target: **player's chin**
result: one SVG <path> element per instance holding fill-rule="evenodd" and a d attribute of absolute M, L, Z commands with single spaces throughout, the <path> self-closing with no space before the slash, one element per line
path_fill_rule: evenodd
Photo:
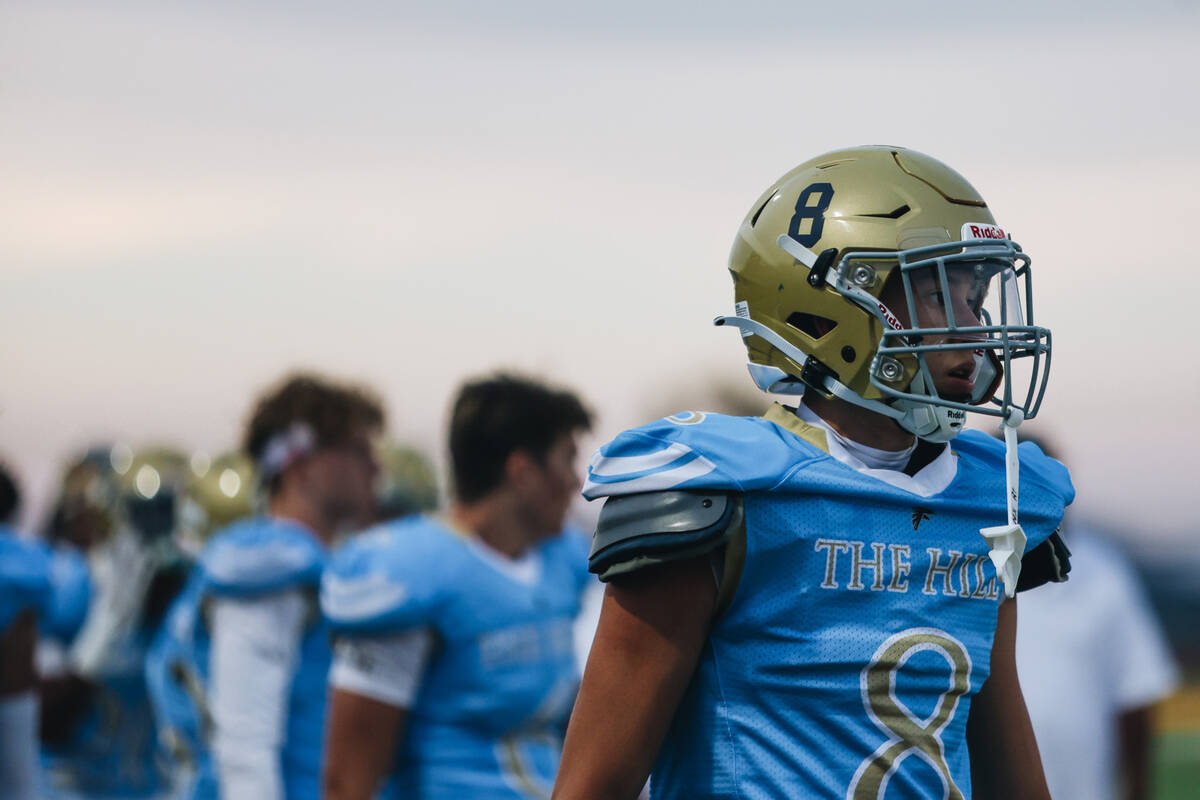
<path fill-rule="evenodd" d="M 953 391 L 943 391 L 939 390 L 938 397 L 944 401 L 966 404 L 971 404 L 973 395 L 969 392 Z"/>

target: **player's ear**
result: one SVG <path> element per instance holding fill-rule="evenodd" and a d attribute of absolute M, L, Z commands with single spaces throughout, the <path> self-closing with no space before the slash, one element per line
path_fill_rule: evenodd
<path fill-rule="evenodd" d="M 532 480 L 536 478 L 538 471 L 538 463 L 527 450 L 517 449 L 510 452 L 504 463 L 504 473 L 505 483 L 517 489 L 521 489 L 529 485 Z"/>

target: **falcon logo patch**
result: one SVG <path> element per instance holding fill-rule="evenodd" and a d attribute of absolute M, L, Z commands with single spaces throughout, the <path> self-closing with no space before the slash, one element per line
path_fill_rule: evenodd
<path fill-rule="evenodd" d="M 919 526 L 921 522 L 929 519 L 933 513 L 931 510 L 920 507 L 914 507 L 912 514 L 912 523 L 914 531 L 918 530 Z"/>

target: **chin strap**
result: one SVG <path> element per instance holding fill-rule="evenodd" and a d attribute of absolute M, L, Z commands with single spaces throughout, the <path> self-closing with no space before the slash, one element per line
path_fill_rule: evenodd
<path fill-rule="evenodd" d="M 1018 409 L 1013 408 L 1002 424 L 1005 442 L 1007 524 L 980 529 L 980 533 L 990 546 L 989 556 L 1004 586 L 1005 597 L 1014 597 L 1021 568 L 1021 560 L 1026 546 L 1026 536 L 1018 522 L 1019 476 L 1018 442 L 1016 429 L 1023 421 L 1023 416 Z"/>
<path fill-rule="evenodd" d="M 898 401 L 893 404 L 863 398 L 830 374 L 821 377 L 818 389 L 851 404 L 896 420 L 901 427 L 921 438 L 936 442 L 947 442 L 958 433 L 954 426 L 945 424 L 945 411 L 935 408 L 931 404 Z M 809 357 L 773 330 L 759 322 L 743 316 L 720 316 L 714 319 L 714 325 L 738 328 L 744 336 L 755 335 L 763 339 L 804 369 Z M 749 368 L 755 383 L 764 391 L 772 393 L 803 394 L 790 386 L 775 386 L 772 377 L 779 382 L 794 377 L 777 368 L 749 363 Z M 917 381 L 924 380 L 918 373 Z"/>
<path fill-rule="evenodd" d="M 787 341 L 772 329 L 755 320 L 740 316 L 718 316 L 713 321 L 713 325 L 734 327 L 742 331 L 743 335 L 753 334 L 763 339 L 792 360 L 803 369 L 807 363 L 809 356 Z M 823 380 L 823 391 L 855 405 L 898 420 L 902 420 L 907 416 L 905 412 L 880 402 L 863 398 L 832 376 L 826 375 Z M 784 378 L 787 374 L 780 370 L 779 376 Z M 765 391 L 771 390 L 760 386 Z"/>

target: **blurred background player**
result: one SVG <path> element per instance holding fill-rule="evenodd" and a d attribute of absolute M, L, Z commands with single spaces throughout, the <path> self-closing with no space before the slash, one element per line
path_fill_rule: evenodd
<path fill-rule="evenodd" d="M 430 460 L 416 448 L 385 440 L 378 448 L 377 459 L 380 466 L 380 474 L 377 483 L 378 504 L 376 516 L 378 521 L 384 522 L 419 513 L 431 512 L 438 507 L 439 498 L 436 474 Z"/>
<path fill-rule="evenodd" d="M 77 632 L 66 622 L 43 637 L 47 655 L 42 660 L 44 703 L 42 734 L 48 782 L 45 792 L 65 796 L 149 798 L 167 794 L 171 782 L 157 756 L 157 736 L 146 690 L 144 656 L 170 602 L 182 587 L 189 563 L 179 546 L 180 514 L 187 477 L 187 460 L 179 450 L 158 446 L 134 451 L 121 447 L 92 449 L 68 469 L 47 536 L 57 549 L 66 543 L 85 549 L 90 587 L 86 616 Z M 67 646 L 64 659 L 54 657 L 57 646 Z"/>
<path fill-rule="evenodd" d="M 580 484 L 575 464 L 576 435 L 590 426 L 590 414 L 573 394 L 521 378 L 502 375 L 465 384 L 454 403 L 449 432 L 454 498 L 445 518 L 421 516 L 381 525 L 351 540 L 332 559 L 322 583 L 322 606 L 338 639 L 330 680 L 332 696 L 327 735 L 326 796 L 335 800 L 373 797 L 386 777 L 384 796 L 411 798 L 520 798 L 548 796 L 558 764 L 565 722 L 577 690 L 573 629 L 586 576 L 586 541 L 576 532 L 563 533 L 565 515 Z"/>
<path fill-rule="evenodd" d="M 86 618 L 92 597 L 91 573 L 87 559 L 92 544 L 106 540 L 115 523 L 118 502 L 117 475 L 111 465 L 110 448 L 92 448 L 71 464 L 61 477 L 58 495 L 41 541 L 50 558 L 53 595 L 51 612 L 41 622 L 38 649 L 43 740 L 50 743 L 61 743 L 89 702 L 90 689 L 87 682 L 68 671 L 67 654 Z"/>
<path fill-rule="evenodd" d="M 1016 646 L 1017 668 L 1051 793 L 1056 800 L 1147 800 L 1151 795 L 1150 744 L 1154 729 L 1153 707 L 1171 693 L 1179 677 L 1160 626 L 1131 564 L 1117 546 L 1086 520 L 1086 511 L 1071 510 L 1062 528 L 1073 568 L 1068 582 L 1041 587 L 1022 596 Z M 1046 453 L 1057 456 L 1042 440 L 1030 436 Z"/>
<path fill-rule="evenodd" d="M 220 454 L 211 460 L 206 454 L 194 454 L 190 460 L 191 476 L 187 489 L 187 502 L 185 512 L 184 548 L 190 552 L 198 553 L 215 532 L 238 520 L 259 512 L 262 500 L 253 461 L 239 450 Z"/>
<path fill-rule="evenodd" d="M 607 497 L 593 542 L 590 568 L 610 584 L 568 734 L 555 795 L 564 798 L 633 798 L 649 773 L 655 798 L 742 797 L 965 798 L 1048 798 L 1012 655 L 1018 589 L 1064 576 L 1054 533 L 1074 493 L 1065 469 L 1029 444 L 1020 448 L 1020 518 L 1004 474 L 1018 472 L 1016 426 L 1036 413 L 1044 386 L 1049 332 L 1033 324 L 1028 257 L 997 227 L 985 202 L 962 176 L 929 155 L 880 145 L 829 152 L 786 173 L 759 197 L 742 222 L 729 258 L 737 314 L 716 321 L 740 330 L 759 389 L 803 395 L 798 407 L 773 406 L 762 418 L 683 412 L 619 435 L 591 460 L 585 497 Z M 1005 422 L 1007 447 L 981 434 L 961 431 L 969 411 Z M 1032 568 L 1039 558 L 1058 570 Z"/>
<path fill-rule="evenodd" d="M 194 797 L 220 797 L 230 800 L 269 800 L 318 798 L 328 665 L 330 660 L 328 632 L 317 607 L 317 585 L 327 549 L 338 535 L 368 524 L 375 514 L 373 439 L 385 420 L 379 402 L 366 390 L 305 374 L 286 379 L 258 400 L 247 425 L 242 447 L 254 462 L 266 499 L 266 515 L 236 522 L 212 536 L 164 632 L 176 641 L 156 651 L 160 662 L 151 668 L 152 682 L 181 681 L 194 703 L 190 719 L 179 720 L 179 728 L 194 730 L 212 752 L 196 759 L 197 776 L 187 791 Z M 162 709 L 168 715 L 179 712 L 179 703 Z"/>
<path fill-rule="evenodd" d="M 108 540 L 118 526 L 119 508 L 118 473 L 114 464 L 128 470 L 133 452 L 124 447 L 92 447 L 72 461 L 62 474 L 53 509 L 43 531 L 43 543 L 66 564 L 74 564 L 73 570 L 52 571 L 56 595 L 74 596 L 74 603 L 63 602 L 64 609 L 70 605 L 79 605 L 58 625 L 43 624 L 38 647 L 38 662 L 40 682 L 42 759 L 50 784 L 61 789 L 73 783 L 71 763 L 82 721 L 92 709 L 96 686 L 71 668 L 68 655 L 91 606 L 93 592 L 89 556 L 92 550 Z M 74 579 L 59 585 L 57 578 L 70 579 Z"/>
<path fill-rule="evenodd" d="M 211 721 L 204 677 L 207 672 L 207 636 L 197 636 L 201 610 L 199 601 L 204 584 L 202 570 L 193 570 L 186 587 L 172 606 L 146 656 L 147 685 L 158 728 L 160 748 L 181 797 L 210 797 L 216 795 L 215 774 L 212 766 L 210 747 Z M 197 554 L 214 533 L 255 513 L 262 505 L 258 479 L 251 458 L 240 452 L 228 452 L 211 459 L 200 453 L 190 459 L 192 474 L 188 487 L 182 547 Z"/>
<path fill-rule="evenodd" d="M 15 479 L 4 465 L 0 462 L 0 798 L 7 800 L 33 800 L 39 796 L 38 785 L 37 729 L 38 725 L 37 676 L 35 661 L 38 619 L 49 605 L 51 596 L 48 559 L 42 549 L 19 539 L 14 528 L 19 507 L 20 495 Z"/>

